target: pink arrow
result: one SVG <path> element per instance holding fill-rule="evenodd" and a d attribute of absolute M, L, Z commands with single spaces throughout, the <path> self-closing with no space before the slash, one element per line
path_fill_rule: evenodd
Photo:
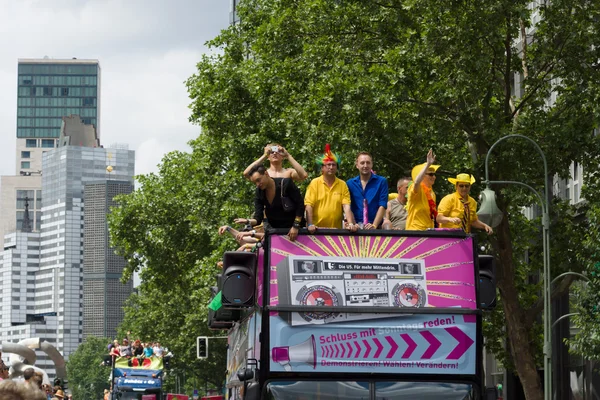
<path fill-rule="evenodd" d="M 364 354 L 364 358 L 368 357 L 370 352 L 372 348 L 371 347 L 366 339 L 364 339 L 363 342 L 366 348 L 366 353 Z"/>
<path fill-rule="evenodd" d="M 404 353 L 401 357 L 403 359 L 409 358 L 417 347 L 417 345 L 414 341 L 410 336 L 409 334 L 401 334 L 402 339 L 406 342 L 408 346 Z"/>
<path fill-rule="evenodd" d="M 329 357 L 330 350 L 329 348 L 330 346 L 328 345 L 326 346 L 325 347 L 325 357 Z"/>
<path fill-rule="evenodd" d="M 344 357 L 346 350 L 343 343 L 340 343 L 341 353 L 340 357 L 343 358 L 344 358 Z"/>
<path fill-rule="evenodd" d="M 321 347 L 321 358 L 324 358 L 325 356 L 325 347 Z"/>
<path fill-rule="evenodd" d="M 353 350 L 352 346 L 351 346 L 350 342 L 347 342 L 346 344 L 348 348 L 349 352 L 348 351 L 348 356 L 346 357 L 350 358 L 352 354 Z"/>
<path fill-rule="evenodd" d="M 393 356 L 396 352 L 399 346 L 396 343 L 392 338 L 391 336 L 386 336 L 385 338 L 388 342 L 390 344 L 391 348 L 387 355 L 386 356 L 387 359 L 394 357 Z"/>
<path fill-rule="evenodd" d="M 439 348 L 441 346 L 441 342 L 429 331 L 422 331 L 421 334 L 429 343 L 430 345 L 421 358 L 424 359 L 431 359 L 435 353 Z"/>
<path fill-rule="evenodd" d="M 354 344 L 357 350 L 355 354 L 354 358 L 358 358 L 360 354 L 361 350 L 360 346 L 358 342 L 359 341 L 354 341 Z"/>
<path fill-rule="evenodd" d="M 338 344 L 333 345 L 335 346 L 335 356 L 337 359 L 339 352 Z"/>
<path fill-rule="evenodd" d="M 377 350 L 373 357 L 376 358 L 378 358 L 382 351 L 384 347 L 383 346 L 377 338 L 374 338 L 373 341 L 377 347 Z"/>
<path fill-rule="evenodd" d="M 458 344 L 446 358 L 452 360 L 456 360 L 460 358 L 471 346 L 474 342 L 470 337 L 457 327 L 450 327 L 444 329 L 453 336 L 458 342 Z"/>

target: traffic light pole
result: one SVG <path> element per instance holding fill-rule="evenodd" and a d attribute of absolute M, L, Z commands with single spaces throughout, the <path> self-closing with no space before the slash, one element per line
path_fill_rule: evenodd
<path fill-rule="evenodd" d="M 229 337 L 227 336 L 218 336 L 210 337 L 204 336 L 201 336 L 197 337 L 197 358 L 200 359 L 204 359 L 208 358 L 208 340 L 211 339 L 226 339 Z"/>

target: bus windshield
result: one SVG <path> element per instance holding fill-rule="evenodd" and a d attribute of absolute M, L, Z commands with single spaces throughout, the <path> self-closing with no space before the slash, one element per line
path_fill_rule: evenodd
<path fill-rule="evenodd" d="M 271 382 L 267 385 L 268 399 L 277 400 L 307 400 L 311 399 L 330 400 L 343 398 L 349 400 L 366 400 L 370 399 L 381 400 L 399 400 L 403 399 L 420 400 L 436 400 L 442 398 L 446 400 L 470 400 L 475 399 L 471 385 L 459 383 L 429 382 L 380 382 L 358 381 L 301 381 Z M 371 397 L 371 387 L 374 391 L 375 397 Z"/>

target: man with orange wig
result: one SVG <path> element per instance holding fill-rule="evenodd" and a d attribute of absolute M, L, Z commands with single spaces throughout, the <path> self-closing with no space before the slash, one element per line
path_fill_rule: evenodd
<path fill-rule="evenodd" d="M 329 144 L 326 144 L 325 153 L 321 156 L 317 158 L 317 164 L 321 166 L 322 175 L 312 180 L 307 189 L 304 200 L 305 206 L 307 226 L 310 233 L 314 233 L 317 228 L 342 228 L 344 213 L 347 219 L 347 228 L 352 231 L 356 231 L 358 227 L 355 222 L 353 214 L 350 208 L 351 200 L 349 191 L 346 183 L 342 180 L 336 177 L 337 171 L 340 161 L 339 157 L 335 154 L 331 152 Z"/>

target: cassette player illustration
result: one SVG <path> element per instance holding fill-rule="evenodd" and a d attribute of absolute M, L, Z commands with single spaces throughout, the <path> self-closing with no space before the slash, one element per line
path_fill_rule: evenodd
<path fill-rule="evenodd" d="M 427 292 L 424 260 L 326 257 L 302 256 L 290 256 L 277 265 L 278 294 L 280 305 L 343 306 L 375 306 L 418 308 L 427 306 Z M 334 313 L 328 312 L 301 312 L 297 313 L 286 313 L 285 317 L 291 325 L 316 324 L 378 318 L 389 318 L 391 314 Z"/>

